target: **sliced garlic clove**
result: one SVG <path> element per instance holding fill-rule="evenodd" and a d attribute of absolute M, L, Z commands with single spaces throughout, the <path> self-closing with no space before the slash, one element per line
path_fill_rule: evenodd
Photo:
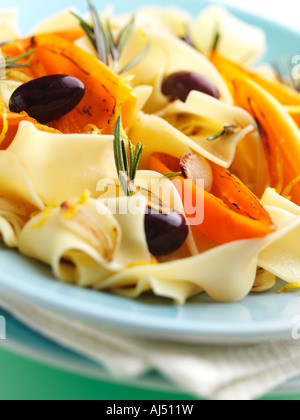
<path fill-rule="evenodd" d="M 74 204 L 67 202 L 63 203 L 60 209 L 60 220 L 63 225 L 75 233 L 98 251 L 108 262 L 112 262 L 119 246 L 121 235 L 121 229 L 113 216 L 108 210 L 99 214 L 94 206 L 90 206 L 88 200 L 85 204 L 74 206 Z"/>
<path fill-rule="evenodd" d="M 195 183 L 200 180 L 204 180 L 204 188 L 206 192 L 211 192 L 213 184 L 213 172 L 211 167 L 208 161 L 203 157 L 199 155 L 190 153 L 186 153 L 186 154 L 182 156 L 180 164 L 181 166 L 182 172 L 185 178 L 190 180 Z"/>

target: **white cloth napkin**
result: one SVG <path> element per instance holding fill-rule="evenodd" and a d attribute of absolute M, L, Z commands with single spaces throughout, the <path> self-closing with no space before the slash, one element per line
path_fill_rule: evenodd
<path fill-rule="evenodd" d="M 295 340 L 278 342 L 272 341 L 257 345 L 233 347 L 229 346 L 221 347 L 167 343 L 125 336 L 62 317 L 58 315 L 37 307 L 7 299 L 0 299 L 0 306 L 20 321 L 35 331 L 63 346 L 89 358 L 107 368 L 112 377 L 126 379 L 141 376 L 150 369 L 154 369 L 176 384 L 183 390 L 197 397 L 203 397 L 215 400 L 250 400 L 264 395 L 290 379 L 300 375 L 300 341 Z"/>

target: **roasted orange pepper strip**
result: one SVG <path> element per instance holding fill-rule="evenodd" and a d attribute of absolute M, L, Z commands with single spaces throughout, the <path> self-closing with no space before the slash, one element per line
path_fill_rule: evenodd
<path fill-rule="evenodd" d="M 196 229 L 216 243 L 223 244 L 238 240 L 263 237 L 275 231 L 276 227 L 268 212 L 263 208 L 258 199 L 245 185 L 227 170 L 212 163 L 214 182 L 212 192 L 208 193 L 191 181 L 187 180 L 180 176 L 173 179 L 174 184 L 182 198 L 185 211 L 188 207 L 186 201 L 195 202 L 198 194 L 204 195 L 204 220 L 202 224 L 195 226 Z M 180 172 L 180 160 L 172 156 L 160 153 L 155 153 L 150 156 L 150 169 L 162 173 Z M 195 215 L 187 213 L 187 219 L 191 218 Z"/>
<path fill-rule="evenodd" d="M 64 38 L 69 41 L 73 42 L 80 38 L 85 36 L 85 33 L 82 28 L 77 30 L 57 32 L 53 34 Z"/>
<path fill-rule="evenodd" d="M 263 77 L 257 73 L 241 66 L 228 59 L 224 57 L 216 50 L 211 56 L 211 60 L 216 67 L 219 71 L 227 83 L 234 97 L 233 81 L 237 78 L 241 79 L 246 78 L 251 80 L 256 83 L 267 91 L 283 105 L 290 106 L 300 106 L 300 95 L 297 91 L 292 89 L 280 82 L 273 82 Z"/>
<path fill-rule="evenodd" d="M 127 86 L 123 80 L 95 57 L 75 45 L 67 39 L 68 35 L 64 32 L 62 36 L 51 34 L 39 35 L 7 45 L 3 49 L 3 54 L 17 56 L 31 49 L 37 50 L 29 59 L 30 63 L 30 75 L 35 78 L 55 74 L 66 74 L 80 79 L 85 84 L 86 94 L 78 107 L 70 113 L 54 123 L 55 128 L 64 133 L 76 133 L 84 132 L 86 126 L 92 124 L 98 127 L 103 134 L 112 134 L 117 116 L 121 114 L 124 128 L 128 126 L 134 111 L 136 103 L 136 97 L 133 90 Z M 69 33 L 71 39 L 79 34 Z"/>
<path fill-rule="evenodd" d="M 238 104 L 252 114 L 259 123 L 264 144 L 265 152 L 268 162 L 271 181 L 271 186 L 276 189 L 278 193 L 285 195 L 286 190 L 288 195 L 296 204 L 300 205 L 300 179 L 295 183 L 300 174 L 300 132 L 298 127 L 284 107 L 269 93 L 257 84 L 249 79 L 239 78 L 233 81 L 234 91 L 235 97 Z M 292 186 L 291 190 L 288 186 Z"/>
<path fill-rule="evenodd" d="M 126 86 L 125 82 L 95 57 L 84 51 L 64 38 L 52 34 L 48 35 L 41 35 L 31 38 L 31 48 L 36 48 L 36 52 L 33 57 L 31 65 L 31 69 L 35 77 L 39 77 L 54 74 L 66 74 L 80 79 L 84 84 L 86 89 L 86 93 L 83 99 L 77 108 L 67 115 L 56 122 L 54 127 L 65 133 L 83 132 L 86 126 L 90 124 L 95 124 L 105 134 L 112 134 L 117 116 L 121 113 L 124 127 L 127 127 L 131 119 L 136 103 L 136 98 L 133 90 Z"/>

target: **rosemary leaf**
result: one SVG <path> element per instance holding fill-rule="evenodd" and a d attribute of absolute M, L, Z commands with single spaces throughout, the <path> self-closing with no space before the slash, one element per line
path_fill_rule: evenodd
<path fill-rule="evenodd" d="M 122 30 L 120 34 L 117 42 L 119 55 L 121 55 L 124 50 L 124 49 L 127 44 L 128 43 L 133 31 L 135 23 L 135 15 L 134 15 L 129 22 Z"/>
<path fill-rule="evenodd" d="M 224 130 L 223 130 L 219 132 L 218 132 L 211 136 L 207 138 L 207 141 L 213 141 L 219 138 L 224 136 L 225 132 L 224 134 Z"/>
<path fill-rule="evenodd" d="M 116 73 L 118 67 L 119 57 L 118 46 L 115 44 L 112 30 L 111 23 L 108 19 L 107 22 L 107 31 L 109 47 L 113 61 L 113 69 Z"/>
<path fill-rule="evenodd" d="M 93 28 L 82 18 L 77 14 L 75 12 L 71 11 L 70 12 L 71 16 L 72 15 L 79 20 L 79 23 L 87 29 L 92 33 L 93 33 Z"/>
<path fill-rule="evenodd" d="M 144 50 L 130 62 L 121 70 L 120 69 L 119 74 L 121 74 L 132 69 L 133 68 L 146 56 L 150 48 L 151 44 L 150 41 L 146 46 Z"/>
<path fill-rule="evenodd" d="M 97 12 L 94 6 L 91 1 L 92 0 L 88 0 L 89 8 L 91 13 L 93 24 L 93 28 L 95 36 L 96 49 L 98 54 L 99 59 L 104 62 L 107 66 L 109 65 L 108 54 L 108 45 L 107 35 L 105 34 L 105 30 Z"/>
<path fill-rule="evenodd" d="M 135 192 L 134 182 L 143 150 L 144 147 L 140 142 L 136 147 L 135 153 L 133 153 L 133 146 L 129 140 L 129 161 L 128 159 L 126 147 L 124 140 L 121 139 L 122 125 L 121 117 L 119 117 L 115 125 L 114 134 L 114 147 L 115 163 L 119 178 L 121 186 L 126 196 L 132 196 Z"/>
<path fill-rule="evenodd" d="M 10 58 L 10 56 L 3 57 L 4 61 L 2 62 L 0 62 L 0 70 L 10 69 L 17 68 L 25 68 L 29 66 L 27 63 L 18 63 L 18 61 L 28 57 L 29 56 L 33 54 L 36 50 L 34 49 L 32 49 L 23 54 L 16 57 Z"/>
<path fill-rule="evenodd" d="M 82 23 L 80 24 L 82 28 L 85 32 L 88 38 L 92 45 L 95 49 L 97 52 L 97 47 L 95 39 L 94 32 L 92 28 L 89 27 L 91 26 L 84 24 L 86 23 Z"/>
<path fill-rule="evenodd" d="M 82 18 L 78 15 L 72 11 L 70 11 L 71 15 L 72 15 L 79 20 L 80 25 L 86 34 L 96 51 L 97 49 L 97 48 L 95 40 L 94 29 Z"/>
<path fill-rule="evenodd" d="M 131 182 L 126 172 L 120 172 L 119 177 L 122 188 L 126 196 L 131 197 L 133 196 L 136 191 L 133 182 Z"/>
<path fill-rule="evenodd" d="M 122 156 L 124 164 L 125 172 L 126 172 L 128 176 L 129 174 L 129 168 L 127 155 L 126 146 L 124 141 L 123 139 L 121 143 L 122 147 Z"/>
<path fill-rule="evenodd" d="M 118 119 L 115 125 L 114 132 L 114 153 L 116 169 L 118 174 L 120 173 L 120 163 L 119 149 L 118 144 L 120 140 L 120 135 L 121 131 L 120 127 L 120 123 L 119 119 Z"/>
<path fill-rule="evenodd" d="M 122 126 L 121 117 L 119 117 L 117 121 L 115 131 L 116 145 L 118 161 L 119 171 L 124 172 L 125 172 L 125 166 L 123 157 L 123 153 L 121 136 Z"/>
<path fill-rule="evenodd" d="M 130 180 L 133 180 L 132 174 L 132 170 L 134 162 L 134 156 L 132 144 L 129 140 L 129 168 L 130 168 L 129 172 L 129 176 Z"/>
<path fill-rule="evenodd" d="M 114 147 L 115 163 L 120 183 L 124 193 L 126 196 L 130 196 L 130 193 L 127 181 L 126 182 L 127 176 L 127 172 L 126 174 L 125 169 L 123 157 L 122 143 L 121 136 L 121 131 L 122 125 L 121 118 L 120 116 L 117 120 L 115 127 L 114 134 Z"/>
<path fill-rule="evenodd" d="M 12 72 L 10 71 L 6 71 L 5 73 L 1 73 L 0 71 L 0 79 L 5 78 L 8 76 L 12 74 Z"/>
<path fill-rule="evenodd" d="M 81 27 L 83 29 L 91 44 L 97 52 L 97 47 L 95 38 L 94 29 L 83 19 L 78 15 L 75 13 L 71 11 L 70 13 L 76 18 L 78 19 Z"/>
<path fill-rule="evenodd" d="M 141 143 L 138 143 L 135 149 L 135 151 L 134 155 L 132 168 L 135 168 L 138 156 L 140 151 L 141 145 Z M 132 178 L 134 179 L 134 175 L 133 177 L 134 174 L 132 174 Z"/>
<path fill-rule="evenodd" d="M 132 170 L 132 181 L 134 181 L 136 176 L 137 171 L 140 161 L 144 147 L 140 142 L 137 146 L 135 153 L 134 160 L 134 164 Z"/>
<path fill-rule="evenodd" d="M 14 58 L 11 58 L 7 61 L 10 63 L 16 62 L 22 59 L 26 58 L 31 55 L 37 50 L 34 49 L 32 49 L 28 51 L 21 55 Z"/>
<path fill-rule="evenodd" d="M 11 63 L 6 63 L 5 67 L 8 69 L 17 68 L 25 68 L 29 67 L 29 64 Z M 4 67 L 5 66 L 1 67 L 4 68 Z"/>
<path fill-rule="evenodd" d="M 163 174 L 163 176 L 169 179 L 175 178 L 182 175 L 182 172 L 172 172 L 174 173 L 169 173 Z"/>
<path fill-rule="evenodd" d="M 218 49 L 221 38 L 221 34 L 219 28 L 217 28 L 216 34 L 214 38 L 212 48 L 212 52 L 218 51 L 216 50 Z"/>
<path fill-rule="evenodd" d="M 228 126 L 224 126 L 224 128 L 222 131 L 218 132 L 211 136 L 207 138 L 207 141 L 213 141 L 217 139 L 228 135 L 235 134 L 238 127 L 235 125 L 226 125 Z"/>

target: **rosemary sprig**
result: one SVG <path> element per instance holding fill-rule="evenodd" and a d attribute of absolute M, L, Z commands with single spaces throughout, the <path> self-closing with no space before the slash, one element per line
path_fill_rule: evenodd
<path fill-rule="evenodd" d="M 11 58 L 11 56 L 5 56 L 3 62 L 1 59 L 0 64 L 0 69 L 6 69 L 19 68 L 28 67 L 28 64 L 26 63 L 19 63 L 17 62 L 31 55 L 35 52 L 35 49 L 32 49 L 23 54 L 16 57 Z"/>
<path fill-rule="evenodd" d="M 19 61 L 29 56 L 35 52 L 35 49 L 32 49 L 23 54 L 16 57 L 11 58 L 11 56 L 8 56 L 0 57 L 0 77 L 6 77 L 11 74 L 11 72 L 5 70 L 16 69 L 25 68 L 29 67 L 29 63 L 19 63 Z"/>
<path fill-rule="evenodd" d="M 121 186 L 126 196 L 133 196 L 135 192 L 134 183 L 144 146 L 140 142 L 136 147 L 135 152 L 133 151 L 133 147 L 132 143 L 128 140 L 129 156 L 129 160 L 128 158 L 125 141 L 121 139 L 122 123 L 121 117 L 119 117 L 115 125 L 114 134 L 114 149 L 115 163 Z"/>
<path fill-rule="evenodd" d="M 91 0 L 88 0 L 89 8 L 92 19 L 92 26 L 82 18 L 73 12 L 69 12 L 79 20 L 80 25 L 86 34 L 90 42 L 97 52 L 99 59 L 108 66 L 112 65 L 113 71 L 117 71 L 119 64 L 120 58 L 133 33 L 135 25 L 135 15 L 131 18 L 125 27 L 121 30 L 117 40 L 115 40 L 111 24 L 112 23 L 108 20 L 103 24 L 102 20 L 99 16 L 96 9 Z M 150 43 L 148 43 L 144 49 L 132 60 L 117 73 L 121 74 L 137 65 L 146 55 L 150 47 Z"/>
<path fill-rule="evenodd" d="M 238 127 L 235 125 L 226 125 L 222 131 L 218 132 L 211 136 L 207 138 L 207 141 L 213 141 L 217 139 L 228 135 L 235 134 L 236 134 Z"/>

